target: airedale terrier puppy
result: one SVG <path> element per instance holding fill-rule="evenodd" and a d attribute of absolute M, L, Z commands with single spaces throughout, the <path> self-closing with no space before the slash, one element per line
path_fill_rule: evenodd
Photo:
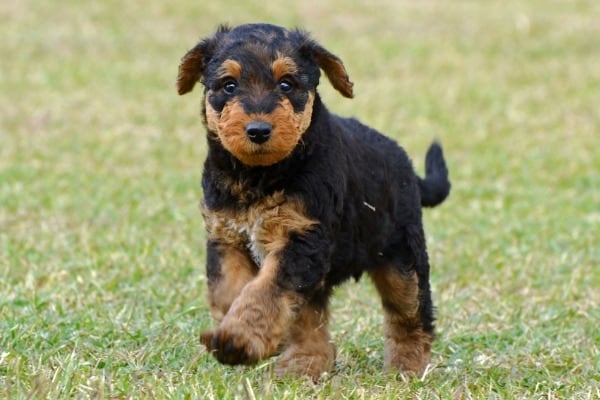
<path fill-rule="evenodd" d="M 371 277 L 381 297 L 384 315 L 384 366 L 402 371 L 421 373 L 428 365 L 434 329 L 434 319 L 429 280 L 429 265 L 422 219 L 422 206 L 435 206 L 443 201 L 451 189 L 441 147 L 434 142 L 426 155 L 426 178 L 418 178 L 405 151 L 392 140 L 356 120 L 336 116 L 326 109 L 317 91 L 321 69 L 342 96 L 353 97 L 353 86 L 341 60 L 310 38 L 307 32 L 263 24 L 249 24 L 232 28 L 224 26 L 192 48 L 182 59 L 176 84 L 180 95 L 191 91 L 198 80 L 204 85 L 203 118 L 207 130 L 208 150 L 202 181 L 204 199 L 202 207 L 208 233 L 207 246 L 208 300 L 218 326 L 201 334 L 201 342 L 221 362 L 227 364 L 251 364 L 280 353 L 275 369 L 277 374 L 307 375 L 315 379 L 334 367 L 335 350 L 328 331 L 328 301 L 334 287 L 351 277 L 358 279 L 364 271 Z"/>

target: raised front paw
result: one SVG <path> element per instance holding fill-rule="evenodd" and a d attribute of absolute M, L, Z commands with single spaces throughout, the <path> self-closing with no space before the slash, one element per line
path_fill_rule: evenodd
<path fill-rule="evenodd" d="M 221 326 L 214 329 L 206 331 L 200 335 L 200 342 L 206 347 L 208 351 L 216 357 L 218 361 L 224 364 L 234 365 L 241 364 L 253 364 L 264 357 L 264 345 L 258 340 L 242 330 L 238 327 L 223 327 Z"/>

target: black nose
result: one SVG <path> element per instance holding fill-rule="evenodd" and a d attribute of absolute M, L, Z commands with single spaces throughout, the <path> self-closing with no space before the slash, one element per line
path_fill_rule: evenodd
<path fill-rule="evenodd" d="M 249 123 L 246 127 L 246 134 L 249 139 L 253 142 L 257 144 L 261 144 L 265 142 L 270 138 L 272 130 L 272 125 L 266 122 L 258 121 Z"/>

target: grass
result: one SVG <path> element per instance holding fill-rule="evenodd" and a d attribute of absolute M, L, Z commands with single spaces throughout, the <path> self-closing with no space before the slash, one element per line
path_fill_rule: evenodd
<path fill-rule="evenodd" d="M 600 210 L 600 155 L 599 151 L 600 57 L 599 3 L 592 1 L 376 1 L 347 3 L 339 0 L 272 3 L 256 1 L 193 2 L 176 0 L 169 2 L 103 2 L 7 0 L 0 5 L 0 297 L 0 398 L 324 398 L 590 399 L 600 397 L 600 293 Z M 200 90 L 179 98 L 173 89 L 179 59 L 199 38 L 209 34 L 219 22 L 269 21 L 288 26 L 303 26 L 344 61 L 355 84 L 356 99 L 344 100 L 324 83 L 320 89 L 330 109 L 345 115 L 353 115 L 402 142 L 420 171 L 428 142 L 437 137 L 444 143 L 453 182 L 452 196 L 441 208 L 425 211 L 439 329 L 430 372 L 416 379 L 382 373 L 381 312 L 369 280 L 340 287 L 333 303 L 332 333 L 338 346 L 337 370 L 315 386 L 301 379 L 271 380 L 272 359 L 252 368 L 222 367 L 204 353 L 197 339 L 199 332 L 212 324 L 205 301 L 203 226 L 197 204 L 201 195 L 199 183 L 205 148 L 199 113 Z"/>

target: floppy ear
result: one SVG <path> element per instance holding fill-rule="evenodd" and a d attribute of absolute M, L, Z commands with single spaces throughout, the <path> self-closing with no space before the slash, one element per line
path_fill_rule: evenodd
<path fill-rule="evenodd" d="M 345 68 L 342 62 L 339 58 L 320 46 L 315 44 L 312 49 L 314 58 L 321 69 L 324 71 L 332 85 L 337 90 L 344 96 L 348 98 L 353 98 L 353 84 L 350 80 Z"/>
<path fill-rule="evenodd" d="M 206 65 L 207 53 L 209 45 L 207 40 L 204 40 L 186 53 L 184 57 L 183 57 L 179 66 L 179 71 L 177 79 L 177 88 L 179 95 L 182 95 L 192 91 L 197 81 L 202 78 L 204 69 Z"/>
<path fill-rule="evenodd" d="M 179 94 L 182 95 L 192 91 L 197 81 L 202 79 L 207 63 L 212 57 L 215 51 L 220 36 L 226 33 L 231 29 L 227 26 L 221 25 L 214 36 L 203 40 L 185 54 L 179 66 L 179 71 L 177 79 L 177 89 Z"/>

